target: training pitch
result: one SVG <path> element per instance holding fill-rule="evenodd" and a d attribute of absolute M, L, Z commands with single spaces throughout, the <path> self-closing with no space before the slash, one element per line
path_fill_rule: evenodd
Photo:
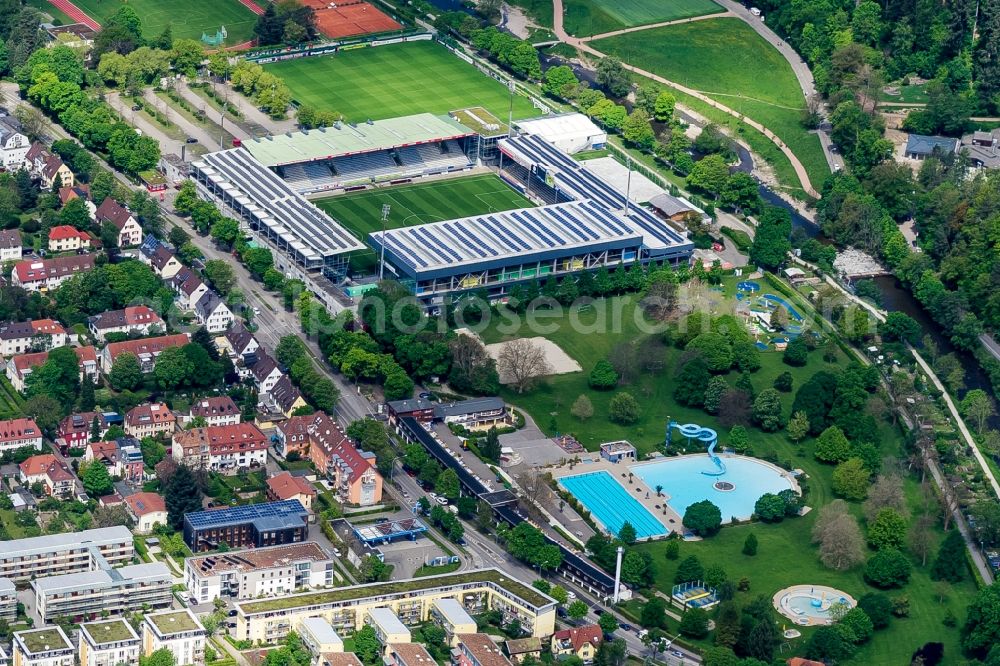
<path fill-rule="evenodd" d="M 371 190 L 318 200 L 313 202 L 365 242 L 369 233 L 381 230 L 381 207 L 387 203 L 391 207 L 387 228 L 397 228 L 470 216 L 484 213 L 531 207 L 533 203 L 512 189 L 493 173 Z M 373 250 L 360 253 L 352 262 L 352 270 L 362 271 L 374 269 L 375 259 Z"/>
<path fill-rule="evenodd" d="M 299 103 L 340 113 L 349 121 L 375 120 L 426 112 L 441 114 L 472 106 L 483 106 L 500 118 L 508 118 L 510 96 L 506 87 L 450 53 L 445 47 L 430 41 L 420 41 L 343 51 L 334 55 L 294 59 L 265 65 L 266 69 L 284 80 Z M 530 117 L 540 114 L 525 97 L 514 96 L 514 118 Z"/>
<path fill-rule="evenodd" d="M 169 3 L 156 0 L 74 0 L 75 5 L 102 24 L 121 7 L 127 5 L 133 8 L 140 18 L 144 37 L 153 40 L 170 24 L 173 38 L 185 38 L 200 39 L 203 33 L 214 35 L 219 28 L 225 26 L 228 35 L 225 44 L 230 45 L 239 44 L 253 38 L 253 30 L 258 17 L 237 0 L 173 0 Z"/>
<path fill-rule="evenodd" d="M 565 28 L 571 35 L 582 36 L 600 34 L 628 27 L 670 21 L 723 12 L 724 8 L 711 0 L 569 0 L 566 7 L 565 20 Z M 634 37 L 641 38 L 641 34 Z"/>

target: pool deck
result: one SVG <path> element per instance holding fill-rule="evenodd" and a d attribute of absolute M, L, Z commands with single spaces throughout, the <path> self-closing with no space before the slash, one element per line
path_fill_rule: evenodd
<path fill-rule="evenodd" d="M 795 585 L 778 591 L 772 598 L 773 606 L 778 613 L 791 620 L 798 626 L 823 626 L 832 624 L 832 619 L 824 619 L 798 614 L 792 609 L 787 606 L 786 600 L 788 596 L 824 597 L 834 600 L 845 599 L 849 607 L 854 608 L 858 602 L 850 595 L 838 589 L 822 585 Z"/>
<path fill-rule="evenodd" d="M 683 533 L 682 517 L 675 512 L 667 503 L 668 496 L 665 492 L 658 498 L 655 491 L 647 486 L 639 477 L 634 475 L 630 478 L 630 468 L 636 465 L 633 461 L 612 463 L 600 457 L 599 453 L 592 453 L 593 462 L 576 464 L 571 470 L 568 465 L 551 470 L 552 475 L 557 481 L 561 478 L 604 471 L 610 474 L 628 494 L 636 500 L 655 518 L 665 526 L 666 533 L 649 540 L 666 538 L 671 531 Z M 595 522 L 600 522 L 596 515 L 591 514 Z M 648 461 L 651 462 L 662 461 L 663 457 Z"/>

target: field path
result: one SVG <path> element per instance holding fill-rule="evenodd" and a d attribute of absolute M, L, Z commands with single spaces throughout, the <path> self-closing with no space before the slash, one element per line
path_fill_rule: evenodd
<path fill-rule="evenodd" d="M 599 34 L 587 37 L 579 38 L 581 42 L 593 41 L 639 31 L 652 29 L 716 18 L 731 17 L 736 15 L 727 9 L 725 12 L 698 16 L 630 27 L 614 31 Z"/>
<path fill-rule="evenodd" d="M 627 70 L 674 88 L 738 119 L 760 132 L 779 148 L 789 160 L 803 189 L 809 195 L 816 198 L 821 196 L 812 184 L 804 166 L 792 150 L 776 135 L 769 129 L 761 124 L 718 102 L 704 93 L 687 87 L 655 74 L 629 64 L 623 63 L 623 67 Z M 558 39 L 586 53 L 601 58 L 607 56 L 580 38 L 573 38 L 565 32 L 563 21 L 563 0 L 553 0 L 554 32 Z"/>
<path fill-rule="evenodd" d="M 96 31 L 100 30 L 101 25 L 69 0 L 50 0 L 51 4 L 71 18 L 80 23 L 84 24 L 91 29 Z"/>
<path fill-rule="evenodd" d="M 264 14 L 266 11 L 252 0 L 239 0 L 241 4 L 242 4 L 255 14 L 259 16 Z"/>

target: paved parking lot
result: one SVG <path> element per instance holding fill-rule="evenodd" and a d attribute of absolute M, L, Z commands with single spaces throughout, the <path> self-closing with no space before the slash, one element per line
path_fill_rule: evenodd
<path fill-rule="evenodd" d="M 446 555 L 436 543 L 426 536 L 418 535 L 415 540 L 403 538 L 387 544 L 372 544 L 372 548 L 377 548 L 383 552 L 385 563 L 394 565 L 393 578 L 409 578 L 420 567 L 434 558 Z M 338 521 L 335 528 L 343 540 L 347 543 L 356 542 L 353 531 L 346 528 L 343 522 Z M 401 520 L 415 517 L 408 510 L 400 510 L 395 512 L 388 512 L 377 517 L 393 520 Z M 424 517 L 418 517 L 426 526 L 429 521 Z M 359 527 L 370 526 L 371 522 L 364 522 Z"/>

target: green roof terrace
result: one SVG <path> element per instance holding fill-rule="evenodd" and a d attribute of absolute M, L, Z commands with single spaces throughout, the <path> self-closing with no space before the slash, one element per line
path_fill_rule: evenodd
<path fill-rule="evenodd" d="M 19 632 L 16 635 L 21 641 L 30 654 L 35 654 L 50 651 L 72 649 L 72 645 L 61 630 L 57 627 L 43 627 L 38 629 Z"/>
<path fill-rule="evenodd" d="M 197 621 L 189 611 L 171 611 L 146 615 L 146 619 L 155 626 L 161 635 L 167 635 L 192 631 L 203 630 L 203 628 Z"/>
<path fill-rule="evenodd" d="M 138 637 L 129 624 L 123 620 L 118 619 L 116 620 L 101 621 L 81 624 L 81 629 L 90 639 L 94 645 L 99 645 L 123 642 L 131 640 L 138 640 Z"/>
<path fill-rule="evenodd" d="M 236 604 L 244 615 L 284 610 L 288 609 L 357 600 L 368 598 L 410 593 L 439 588 L 478 583 L 491 583 L 539 608 L 555 601 L 533 588 L 496 569 L 474 571 L 354 586 L 318 592 L 305 593 L 264 600 Z"/>

